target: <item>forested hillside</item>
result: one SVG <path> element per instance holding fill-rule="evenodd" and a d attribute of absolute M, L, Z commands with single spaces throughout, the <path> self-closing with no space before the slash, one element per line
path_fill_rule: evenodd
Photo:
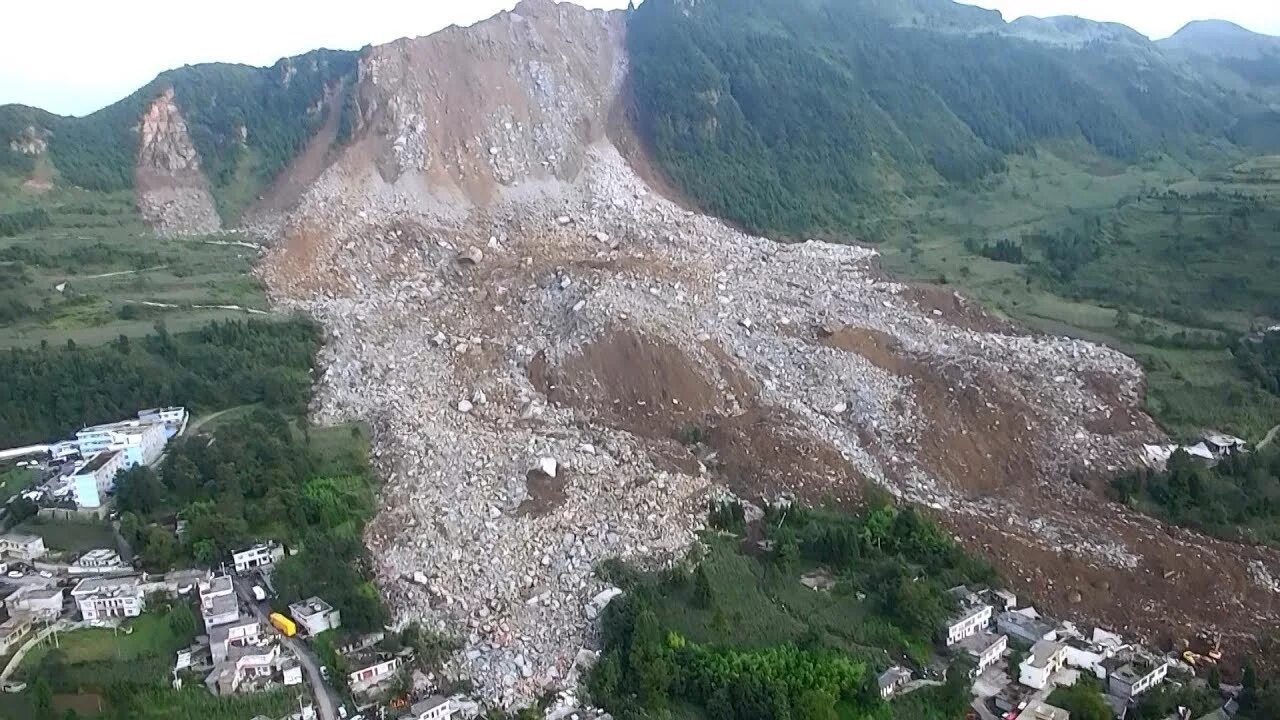
<path fill-rule="evenodd" d="M 235 183 L 247 183 L 259 188 L 268 183 L 297 153 L 323 122 L 328 94 L 343 87 L 340 81 L 355 74 L 355 52 L 319 50 L 301 56 L 283 59 L 268 68 L 218 63 L 187 66 L 162 73 L 153 81 L 122 100 L 85 117 L 60 117 L 37 109 L 15 105 L 0 106 L 0 171 L 31 172 L 34 157 L 10 146 L 30 128 L 47 144 L 47 154 L 61 183 L 92 190 L 112 191 L 132 188 L 138 141 L 136 127 L 146 105 L 168 88 L 172 88 L 215 195 Z"/>
<path fill-rule="evenodd" d="M 1038 143 L 1053 139 L 1081 139 L 1099 154 L 1128 164 L 1150 153 L 1225 137 L 1239 115 L 1262 110 L 1260 104 L 1189 70 L 1129 29 L 1082 21 L 1003 24 L 994 14 L 945 2 L 883 3 L 877 0 L 785 2 L 781 0 L 712 1 L 694 4 L 671 0 L 650 0 L 630 14 L 629 38 L 639 130 L 663 171 L 698 204 L 756 231 L 790 235 L 869 229 L 878 208 L 908 193 L 933 190 L 943 184 L 966 185 L 1004 168 L 1009 154 L 1032 152 Z M 1267 135 L 1265 126 L 1250 131 Z"/>

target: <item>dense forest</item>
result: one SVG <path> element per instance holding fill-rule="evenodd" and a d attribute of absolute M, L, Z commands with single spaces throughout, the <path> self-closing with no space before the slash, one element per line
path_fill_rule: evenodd
<path fill-rule="evenodd" d="M 1257 452 L 1234 454 L 1211 466 L 1180 450 L 1171 457 L 1164 471 L 1140 471 L 1119 477 L 1112 482 L 1112 491 L 1119 500 L 1146 510 L 1170 522 L 1191 527 L 1229 539 L 1262 542 L 1280 546 L 1280 452 L 1269 448 Z"/>
<path fill-rule="evenodd" d="M 241 404 L 258 402 L 292 411 L 303 411 L 310 396 L 312 360 L 320 342 L 320 329 L 311 321 L 296 319 L 283 322 L 249 321 L 215 322 L 190 333 L 171 334 L 160 324 L 154 333 L 133 341 L 126 337 L 102 346 L 80 347 L 69 341 L 66 345 L 0 351 L 0 437 L 13 444 L 47 442 L 63 438 L 85 425 L 112 421 L 133 416 L 140 408 L 182 404 L 199 413 Z"/>
<path fill-rule="evenodd" d="M 698 707 L 707 717 L 752 720 L 771 718 L 901 718 L 878 695 L 874 679 L 890 662 L 887 658 L 907 652 L 923 665 L 931 659 L 935 628 L 955 607 L 945 588 L 964 582 L 985 583 L 995 579 L 989 566 L 965 555 L 943 532 L 912 509 L 897 508 L 884 499 L 873 499 L 872 509 L 854 516 L 797 507 L 771 509 L 767 514 L 765 553 L 750 559 L 712 537 L 711 554 L 692 560 L 691 565 L 656 576 L 639 575 L 624 568 L 605 568 L 610 578 L 625 588 L 626 594 L 608 606 L 601 625 L 605 650 L 588 683 L 592 699 L 622 719 L 658 717 L 674 706 Z M 969 704 L 967 668 L 962 662 L 954 667 L 943 687 L 911 699 L 910 718 L 957 720 Z M 817 566 L 836 574 L 838 585 L 827 598 L 800 585 L 798 575 Z M 727 533 L 746 534 L 740 506 L 722 505 L 713 509 L 711 523 Z"/>
<path fill-rule="evenodd" d="M 861 228 L 887 195 L 947 182 L 967 184 L 1003 168 L 1006 154 L 1032 151 L 1037 142 L 1055 138 L 1082 139 L 1100 154 L 1128 162 L 1181 138 L 1222 134 L 1231 121 L 1222 92 L 1194 83 L 1152 46 L 1130 38 L 1097 47 L 1033 42 L 1021 37 L 990 14 L 942 2 L 885 3 L 874 0 L 793 3 L 780 0 L 712 1 L 691 6 L 672 0 L 650 0 L 631 13 L 628 34 L 639 129 L 657 161 L 679 188 L 707 209 L 757 231 L 789 235 Z"/>
<path fill-rule="evenodd" d="M 212 436 L 198 434 L 171 445 L 158 472 L 144 466 L 124 472 L 117 480 L 116 505 L 121 514 L 121 531 L 147 568 L 159 572 L 192 562 L 210 568 L 226 561 L 232 552 L 267 538 L 279 541 L 298 551 L 278 563 L 273 579 L 283 605 L 319 594 L 341 611 L 345 626 L 360 631 L 379 629 L 386 616 L 378 594 L 368 577 L 372 566 L 360 536 L 365 522 L 373 516 L 374 504 L 371 475 L 359 429 L 325 429 L 326 438 L 318 438 L 305 424 L 300 428 L 279 412 L 260 409 L 219 427 Z M 186 523 L 180 536 L 174 532 L 174 518 Z"/>

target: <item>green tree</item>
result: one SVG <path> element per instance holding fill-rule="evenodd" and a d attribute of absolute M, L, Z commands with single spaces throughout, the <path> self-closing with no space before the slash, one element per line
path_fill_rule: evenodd
<path fill-rule="evenodd" d="M 54 716 L 52 691 L 47 680 L 43 677 L 38 676 L 30 686 L 31 704 L 37 720 L 53 720 Z"/>
<path fill-rule="evenodd" d="M 167 613 L 166 620 L 171 630 L 175 636 L 188 643 L 195 637 L 197 629 L 197 621 L 194 613 L 190 607 L 184 603 L 177 603 Z"/>

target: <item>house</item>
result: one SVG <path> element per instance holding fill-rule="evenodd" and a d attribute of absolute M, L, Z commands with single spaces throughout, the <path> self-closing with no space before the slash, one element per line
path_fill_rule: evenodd
<path fill-rule="evenodd" d="M 1205 432 L 1201 443 L 1217 458 L 1223 458 L 1236 453 L 1244 451 L 1247 447 L 1247 442 L 1241 438 L 1217 432 Z"/>
<path fill-rule="evenodd" d="M 5 598 L 5 607 L 11 612 L 20 611 L 29 614 L 38 619 L 55 619 L 61 615 L 65 598 L 63 590 L 57 587 L 38 587 L 37 586 L 22 586 Z"/>
<path fill-rule="evenodd" d="M 1105 649 L 1076 638 L 1070 638 L 1063 642 L 1066 654 L 1065 659 L 1067 666 L 1090 672 L 1099 679 L 1106 679 L 1107 672 L 1103 664 L 1108 656 Z"/>
<path fill-rule="evenodd" d="M 441 696 L 434 696 L 410 705 L 410 714 L 406 720 L 442 720 L 452 717 L 458 709 L 451 699 Z"/>
<path fill-rule="evenodd" d="M 211 571 L 198 569 L 178 570 L 165 574 L 161 583 L 161 590 L 172 596 L 181 596 L 188 595 L 194 590 L 210 583 L 213 577 Z"/>
<path fill-rule="evenodd" d="M 352 666 L 359 668 L 348 675 L 349 682 L 353 693 L 361 693 L 373 687 L 394 676 L 401 663 L 400 657 L 388 655 L 384 653 L 376 653 L 371 655 L 348 658 Z"/>
<path fill-rule="evenodd" d="M 270 565 L 284 556 L 283 549 L 278 545 L 272 544 L 259 544 L 247 549 L 233 553 L 233 563 L 236 573 L 245 573 L 252 569 Z"/>
<path fill-rule="evenodd" d="M 280 650 L 277 644 L 271 643 L 265 646 L 250 645 L 230 648 L 223 661 L 216 664 L 214 670 L 205 678 L 205 683 L 212 694 L 219 695 L 230 695 L 240 691 L 246 682 L 269 680 L 275 673 L 275 669 L 280 659 Z"/>
<path fill-rule="evenodd" d="M 87 458 L 100 453 L 116 451 L 121 452 L 125 469 L 141 465 L 150 465 L 156 462 L 162 455 L 168 439 L 164 425 L 134 420 L 118 422 L 84 428 L 76 433 L 76 442 L 82 458 Z"/>
<path fill-rule="evenodd" d="M 125 576 L 123 577 L 96 577 L 83 579 L 72 589 L 71 594 L 78 607 L 83 620 L 89 622 L 101 621 L 111 618 L 138 617 L 145 607 L 143 590 L 137 576 Z"/>
<path fill-rule="evenodd" d="M 113 490 L 117 474 L 126 467 L 124 456 L 120 451 L 110 450 L 94 454 L 80 464 L 70 476 L 69 480 L 76 505 L 81 508 L 97 508 L 105 504 L 106 495 Z"/>
<path fill-rule="evenodd" d="M 993 612 L 992 606 L 983 604 L 970 607 L 951 619 L 946 626 L 946 642 L 948 646 L 954 645 L 962 640 L 975 634 L 990 622 Z"/>
<path fill-rule="evenodd" d="M 282 681 L 285 686 L 299 685 L 303 683 L 303 672 L 300 663 L 295 659 L 291 659 L 284 662 L 281 667 Z"/>
<path fill-rule="evenodd" d="M 1050 705 L 1042 701 L 1037 701 L 1028 706 L 1019 716 L 1019 720 L 1070 720 L 1070 713 L 1066 710 Z"/>
<path fill-rule="evenodd" d="M 33 627 L 34 619 L 30 614 L 18 612 L 11 614 L 9 618 L 0 624 L 0 656 L 7 655 L 19 646 Z"/>
<path fill-rule="evenodd" d="M 1050 625 L 1024 611 L 1010 611 L 1002 613 L 996 617 L 996 626 L 998 631 L 1013 638 L 1033 645 L 1042 641 L 1052 641 L 1057 639 L 1057 631 Z"/>
<path fill-rule="evenodd" d="M 879 675 L 878 680 L 878 686 L 880 695 L 882 699 L 887 699 L 903 686 L 910 682 L 912 673 L 908 670 L 899 666 L 894 666 Z"/>
<path fill-rule="evenodd" d="M 1042 690 L 1049 686 L 1052 676 L 1064 667 L 1066 660 L 1066 651 L 1064 645 L 1051 641 L 1041 640 L 1033 645 L 1030 655 L 1021 664 L 1020 668 L 1019 683 L 1037 690 Z"/>
<path fill-rule="evenodd" d="M 1154 687 L 1164 680 L 1168 672 L 1169 663 L 1163 660 L 1151 662 L 1136 659 L 1120 665 L 1110 672 L 1108 680 L 1109 692 L 1114 695 L 1127 700 L 1138 696 Z"/>
<path fill-rule="evenodd" d="M 72 565 L 70 569 L 71 573 L 96 572 L 105 571 L 124 568 L 123 563 L 117 551 L 105 548 L 96 548 L 88 551 L 81 555 Z"/>
<path fill-rule="evenodd" d="M 154 408 L 142 410 L 137 413 L 138 419 L 143 423 L 161 425 L 168 440 L 185 430 L 189 416 L 187 410 L 183 407 L 165 407 L 163 408 Z"/>
<path fill-rule="evenodd" d="M 974 662 L 976 666 L 976 673 L 980 674 L 996 663 L 1007 649 L 1008 637 L 1002 634 L 998 635 L 982 631 L 970 636 L 957 643 L 956 647 L 966 652 Z"/>
<path fill-rule="evenodd" d="M 212 577 L 208 582 L 200 584 L 200 595 L 201 615 L 207 630 L 238 620 L 240 616 L 239 608 L 231 578 L 225 575 Z"/>
<path fill-rule="evenodd" d="M 255 618 L 245 616 L 228 623 L 216 626 L 208 630 L 210 648 L 212 660 L 215 665 L 225 661 L 231 649 L 251 645 L 261 644 L 263 637 L 261 625 Z"/>
<path fill-rule="evenodd" d="M 1017 600 L 1017 596 L 1013 592 L 1006 590 L 999 589 L 990 591 L 990 598 L 993 604 L 1002 612 L 1012 611 L 1016 608 Z"/>
<path fill-rule="evenodd" d="M 40 536 L 11 533 L 0 535 L 0 555 L 4 556 L 10 561 L 31 562 L 44 556 L 48 553 L 43 540 Z"/>
<path fill-rule="evenodd" d="M 290 615 L 299 625 L 303 627 L 308 635 L 314 636 L 331 629 L 335 629 L 341 626 L 340 612 L 321 599 L 314 596 L 298 603 L 294 603 L 289 606 Z"/>

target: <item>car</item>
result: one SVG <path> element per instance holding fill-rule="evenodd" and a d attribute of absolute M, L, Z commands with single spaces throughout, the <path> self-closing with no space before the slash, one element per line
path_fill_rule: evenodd
<path fill-rule="evenodd" d="M 42 570 L 38 573 L 41 578 L 48 579 L 53 577 L 53 574 L 51 572 Z"/>
<path fill-rule="evenodd" d="M 18 570 L 12 570 L 7 573 L 7 577 L 14 579 L 24 578 L 24 573 Z"/>
<path fill-rule="evenodd" d="M 266 593 L 261 586 L 256 585 L 252 587 L 252 592 L 254 597 L 257 601 L 262 602 L 266 600 Z"/>

